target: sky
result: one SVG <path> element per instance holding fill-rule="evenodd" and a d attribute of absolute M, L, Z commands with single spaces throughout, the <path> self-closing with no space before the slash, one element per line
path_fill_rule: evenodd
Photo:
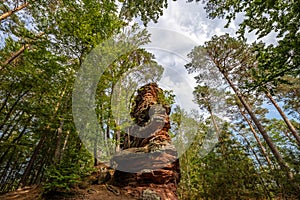
<path fill-rule="evenodd" d="M 236 21 L 230 25 L 228 29 L 223 28 L 227 21 L 220 19 L 211 20 L 207 18 L 207 15 L 201 3 L 186 3 L 186 1 L 177 1 L 175 2 L 171 0 L 168 4 L 168 8 L 164 10 L 164 14 L 159 18 L 158 23 L 151 22 L 148 26 L 148 30 L 151 34 L 151 44 L 146 45 L 146 49 L 154 54 L 157 62 L 163 66 L 165 70 L 163 76 L 163 77 L 159 83 L 159 86 L 164 89 L 173 90 L 176 96 L 176 103 L 186 110 L 194 109 L 198 110 L 198 106 L 193 101 L 193 91 L 196 84 L 194 77 L 197 74 L 188 74 L 184 66 L 189 62 L 187 55 L 195 46 L 203 45 L 205 41 L 209 41 L 213 35 L 221 35 L 228 33 L 234 36 L 237 29 L 238 22 Z"/>
<path fill-rule="evenodd" d="M 159 84 L 164 89 L 173 90 L 176 96 L 176 103 L 187 110 L 192 109 L 198 109 L 197 105 L 193 103 L 193 89 L 196 85 L 194 78 L 195 74 L 188 74 L 184 67 L 189 61 L 187 55 L 196 45 L 202 45 L 214 35 L 220 35 L 228 33 L 232 36 L 236 36 L 235 32 L 236 32 L 239 24 L 243 18 L 242 14 L 234 21 L 230 24 L 229 28 L 224 28 L 226 21 L 222 19 L 209 19 L 204 9 L 204 5 L 199 2 L 194 2 L 188 3 L 184 0 L 176 0 L 178 1 L 169 0 L 167 9 L 164 9 L 163 16 L 159 16 L 158 23 L 149 22 L 148 27 L 149 32 L 152 33 L 152 43 L 147 46 L 146 48 L 155 55 L 157 62 L 165 68 L 164 74 Z M 276 38 L 274 34 L 271 34 L 262 40 L 268 44 L 276 44 Z M 247 35 L 248 42 L 254 42 L 256 39 L 253 33 Z M 0 40 L 0 45 L 4 42 Z M 1 34 L 0 38 L 4 38 Z"/>
<path fill-rule="evenodd" d="M 152 42 L 144 47 L 155 55 L 156 61 L 164 67 L 164 74 L 158 85 L 163 89 L 168 90 L 173 90 L 175 95 L 176 104 L 188 111 L 192 109 L 199 110 L 198 106 L 193 102 L 193 91 L 196 83 L 194 78 L 195 74 L 188 74 L 184 66 L 189 62 L 187 55 L 195 46 L 201 45 L 210 40 L 212 36 L 217 35 L 219 36 L 228 33 L 232 36 L 236 36 L 237 29 L 243 18 L 242 14 L 228 26 L 230 28 L 224 28 L 226 21 L 221 19 L 208 19 L 207 14 L 204 9 L 204 4 L 194 2 L 188 3 L 184 0 L 179 0 L 175 1 L 169 0 L 168 4 L 168 8 L 164 10 L 163 15 L 158 19 L 158 23 L 154 23 L 152 22 L 148 24 L 148 31 L 152 34 L 151 39 Z M 276 38 L 274 34 L 271 34 L 262 40 L 268 44 L 276 44 Z M 255 35 L 252 33 L 246 35 L 249 43 L 256 41 Z M 219 110 L 215 110 L 214 113 L 226 120 L 226 116 L 222 117 L 222 107 L 217 106 Z M 205 147 L 204 149 L 210 150 L 218 140 L 213 140 L 213 143 L 204 142 L 204 147 L 207 143 L 211 148 Z M 269 114 L 270 117 L 274 117 L 274 109 Z M 191 127 L 190 132 L 196 133 L 196 130 L 192 131 L 191 130 L 197 127 Z M 1 46 L 1 39 L 4 35 L 0 35 L 0 48 Z M 203 155 L 208 152 L 202 152 Z"/>
<path fill-rule="evenodd" d="M 164 10 L 163 15 L 159 18 L 157 23 L 151 22 L 148 26 L 148 30 L 152 35 L 151 39 L 152 43 L 147 46 L 149 51 L 154 54 L 158 63 L 162 65 L 165 69 L 163 77 L 158 85 L 164 89 L 172 89 L 176 96 L 176 103 L 187 110 L 194 109 L 198 109 L 197 105 L 193 103 L 193 89 L 196 85 L 194 78 L 195 74 L 188 74 L 184 67 L 189 61 L 187 54 L 196 46 L 201 45 L 210 40 L 212 36 L 217 35 L 219 36 L 228 33 L 230 36 L 237 37 L 236 32 L 240 23 L 243 19 L 243 15 L 241 14 L 230 24 L 228 28 L 224 28 L 227 20 L 219 19 L 209 19 L 203 5 L 199 2 L 186 3 L 186 1 L 179 0 L 175 1 L 169 0 L 168 4 L 168 8 Z M 276 33 L 272 33 L 264 38 L 260 39 L 267 44 L 276 44 Z M 247 42 L 250 43 L 257 41 L 259 41 L 253 32 L 246 34 Z M 271 110 L 268 117 L 274 117 L 275 113 L 275 109 L 269 107 Z"/>
<path fill-rule="evenodd" d="M 168 4 L 168 8 L 164 10 L 163 15 L 159 18 L 157 23 L 151 23 L 148 25 L 148 29 L 151 34 L 151 44 L 146 45 L 146 49 L 154 54 L 157 62 L 163 66 L 165 70 L 162 78 L 159 83 L 159 86 L 163 89 L 173 90 L 176 97 L 176 104 L 188 111 L 192 109 L 196 110 L 205 117 L 209 117 L 208 113 L 201 112 L 198 106 L 193 101 L 193 92 L 194 88 L 197 84 L 194 78 L 196 74 L 188 74 L 184 66 L 189 62 L 187 55 L 196 46 L 202 45 L 216 35 L 220 36 L 226 33 L 233 37 L 237 37 L 236 32 L 243 18 L 242 14 L 238 15 L 239 17 L 230 24 L 228 28 L 224 28 L 226 21 L 222 19 L 209 19 L 205 10 L 203 4 L 194 2 L 190 3 L 186 3 L 186 1 L 178 0 L 176 2 L 169 0 Z M 217 140 L 212 140 L 212 138 L 205 138 L 203 147 L 204 152 L 199 152 L 203 157 L 212 149 L 217 142 Z M 229 120 L 222 105 L 222 100 L 218 100 L 215 106 L 214 114 L 225 120 Z M 269 118 L 281 118 L 273 106 L 265 103 L 265 107 L 270 111 L 265 116 Z M 276 44 L 276 33 L 271 33 L 267 37 L 260 39 L 267 44 Z M 253 32 L 246 34 L 247 43 L 252 43 L 258 40 Z M 216 138 L 217 134 L 211 134 Z"/>
<path fill-rule="evenodd" d="M 234 33 L 236 29 L 235 25 L 231 25 L 229 29 L 227 30 L 224 29 L 225 21 L 220 19 L 211 20 L 207 18 L 207 15 L 203 7 L 203 4 L 194 2 L 190 3 L 186 3 L 185 1 L 178 1 L 174 2 L 172 0 L 168 2 L 168 8 L 164 10 L 163 16 L 159 17 L 158 23 L 150 23 L 148 27 L 156 27 L 168 29 L 178 32 L 190 38 L 196 42 L 200 45 L 207 41 L 214 35 L 220 35 L 226 32 Z"/>

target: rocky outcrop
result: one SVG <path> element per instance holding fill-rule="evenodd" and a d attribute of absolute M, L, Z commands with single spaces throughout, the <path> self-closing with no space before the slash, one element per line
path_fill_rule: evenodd
<path fill-rule="evenodd" d="M 177 152 L 174 146 L 171 142 L 171 138 L 168 132 L 170 128 L 170 122 L 169 118 L 170 110 L 170 106 L 165 103 L 163 92 L 155 83 L 151 83 L 144 86 L 139 89 L 131 112 L 131 116 L 134 120 L 136 124 L 129 128 L 129 133 L 125 136 L 121 151 L 116 154 L 111 161 L 114 165 L 115 171 L 113 178 L 113 184 L 122 188 L 136 197 L 140 199 L 168 199 L 177 200 L 177 195 L 176 191 L 180 176 L 179 162 L 177 156 Z"/>

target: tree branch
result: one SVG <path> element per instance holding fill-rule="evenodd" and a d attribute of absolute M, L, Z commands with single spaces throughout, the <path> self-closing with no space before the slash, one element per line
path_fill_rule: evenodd
<path fill-rule="evenodd" d="M 27 2 L 23 4 L 14 9 L 9 11 L 5 13 L 0 16 L 0 21 L 1 21 L 9 17 L 16 12 L 23 9 L 29 5 L 29 2 Z"/>

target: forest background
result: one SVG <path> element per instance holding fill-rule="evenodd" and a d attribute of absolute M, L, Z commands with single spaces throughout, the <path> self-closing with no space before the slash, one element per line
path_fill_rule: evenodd
<path fill-rule="evenodd" d="M 223 34 L 215 35 L 204 43 L 191 49 L 187 56 L 189 60 L 185 65 L 186 70 L 195 76 L 196 86 L 193 91 L 194 101 L 198 106 L 198 110 L 185 110 L 179 105 L 173 107 L 171 116 L 172 128 L 170 132 L 178 146 L 189 144 L 190 148 L 181 155 L 180 160 L 182 176 L 178 193 L 181 199 L 208 199 L 295 198 L 299 195 L 300 171 L 299 102 L 300 86 L 299 82 L 300 41 L 299 20 L 300 6 L 299 1 L 253 0 L 249 1 L 235 0 L 204 0 L 203 4 L 209 19 L 224 18 L 228 26 L 238 16 L 240 21 L 236 35 Z M 0 147 L 0 193 L 16 190 L 18 187 L 36 184 L 42 185 L 46 192 L 70 188 L 79 180 L 93 171 L 93 165 L 100 161 L 93 157 L 108 157 L 112 152 L 107 151 L 90 153 L 78 135 L 73 119 L 72 110 L 72 92 L 77 73 L 91 51 L 100 44 L 110 38 L 117 42 L 127 40 L 134 41 L 138 46 L 150 43 L 150 36 L 143 26 L 157 21 L 170 4 L 175 3 L 164 0 L 134 1 L 128 0 L 110 1 L 80 0 L 76 1 L 64 0 L 18 0 L 1 0 L 0 5 L 0 33 L 1 37 L 0 62 Z M 123 55 L 109 65 L 98 83 L 95 110 L 105 144 L 113 143 L 117 152 L 122 142 L 122 130 L 126 124 L 123 120 L 121 111 L 116 117 L 112 106 L 114 94 L 120 94 L 119 99 L 127 100 L 125 89 L 136 89 L 146 83 L 159 81 L 164 70 L 154 55 L 142 48 L 138 48 L 133 51 Z M 257 39 L 266 37 L 274 37 L 277 44 L 267 44 Z M 123 91 L 113 91 L 121 78 L 124 87 Z M 258 38 L 248 43 L 246 37 L 250 31 Z M 275 118 L 266 115 L 273 107 L 278 113 Z M 217 145 L 208 145 L 214 136 L 217 136 Z M 187 4 L 199 6 L 199 13 L 201 4 L 188 0 Z M 98 149 L 99 143 L 95 142 L 90 146 Z M 136 20 L 143 23 L 132 24 Z"/>

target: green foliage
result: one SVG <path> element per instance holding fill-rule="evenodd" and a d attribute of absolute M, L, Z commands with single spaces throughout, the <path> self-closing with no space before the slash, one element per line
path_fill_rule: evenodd
<path fill-rule="evenodd" d="M 45 168 L 46 173 L 45 174 L 45 180 L 43 186 L 45 193 L 70 191 L 69 190 L 75 187 L 76 184 L 80 182 L 83 178 L 90 174 L 94 170 L 93 165 L 93 159 L 89 152 L 85 149 L 79 150 L 73 150 L 69 149 L 60 163 L 51 165 Z"/>
<path fill-rule="evenodd" d="M 288 76 L 287 76 L 283 78 L 286 79 L 287 79 L 286 83 L 278 85 L 276 91 L 274 91 L 278 99 L 282 99 L 284 101 L 284 105 L 283 107 L 287 114 L 294 117 L 295 119 L 300 120 L 300 100 L 299 102 L 300 96 L 300 80 L 299 78 L 295 78 Z"/>
<path fill-rule="evenodd" d="M 79 175 L 74 173 L 73 168 L 77 171 L 76 167 L 72 166 L 67 167 L 69 168 L 64 168 L 64 166 L 52 166 L 46 169 L 47 173 L 45 174 L 47 178 L 47 182 L 44 185 L 44 189 L 46 193 L 54 192 L 59 191 L 69 191 L 70 189 L 70 187 L 72 187 L 77 183 L 79 182 L 80 177 Z"/>
<path fill-rule="evenodd" d="M 264 192 L 262 187 L 260 187 L 260 179 L 250 158 L 248 158 L 244 148 L 234 137 L 235 136 L 227 134 L 227 136 L 223 135 L 222 137 L 223 145 L 226 149 L 225 154 L 221 149 L 221 144 L 217 145 L 214 150 L 204 157 L 199 154 L 201 148 L 205 148 L 198 142 L 195 142 L 181 158 L 180 160 L 182 171 L 182 180 L 180 184 L 180 195 L 182 199 L 240 199 L 259 198 L 263 197 Z M 225 128 L 223 133 L 225 134 L 227 130 Z"/>
<path fill-rule="evenodd" d="M 199 157 L 196 153 L 191 152 L 182 158 L 183 167 L 186 171 L 184 177 L 183 188 L 191 188 L 193 181 L 197 180 L 196 187 L 193 191 L 200 191 L 199 196 L 194 196 L 193 192 L 182 192 L 185 199 L 234 199 L 263 198 L 273 198 L 281 196 L 295 199 L 299 190 L 298 186 L 299 168 L 292 162 L 298 162 L 299 147 L 286 124 L 283 120 L 268 120 L 265 115 L 269 109 L 264 108 L 264 98 L 265 92 L 280 93 L 276 84 L 260 85 L 249 91 L 249 84 L 255 83 L 263 74 L 256 75 L 260 68 L 255 56 L 257 52 L 254 49 L 255 45 L 247 45 L 244 40 L 232 38 L 227 34 L 222 36 L 214 36 L 202 46 L 195 47 L 189 55 L 191 62 L 185 65 L 189 72 L 199 72 L 196 78 L 198 85 L 194 90 L 195 100 L 201 109 L 210 112 L 214 101 L 223 102 L 221 110 L 230 121 L 230 128 L 221 128 L 218 148 L 208 155 L 207 159 Z M 291 98 L 286 98 L 292 102 L 297 95 L 293 89 L 298 87 L 290 84 L 280 85 L 290 92 Z M 284 162 L 295 175 L 287 176 L 284 167 L 279 166 L 278 155 L 282 156 L 280 165 Z M 191 167 L 194 160 L 199 168 L 193 172 Z M 296 81 L 288 75 L 283 78 Z M 232 91 L 225 88 L 227 84 L 231 86 Z M 269 56 L 266 62 L 273 62 Z M 200 153 L 201 146 L 196 148 Z M 230 138 L 225 134 L 233 134 Z M 288 96 L 282 95 L 283 100 Z M 223 87 L 225 91 L 220 91 Z M 216 115 L 212 111 L 212 116 Z M 193 173 L 198 174 L 193 177 Z"/>
<path fill-rule="evenodd" d="M 42 183 L 46 192 L 71 190 L 82 178 L 93 172 L 94 156 L 98 158 L 108 149 L 112 148 L 110 142 L 122 143 L 117 134 L 126 134 L 123 129 L 129 124 L 126 120 L 127 107 L 131 104 L 129 94 L 141 85 L 159 80 L 164 69 L 154 61 L 154 55 L 141 48 L 120 57 L 107 68 L 99 82 L 95 99 L 97 103 L 96 111 L 101 129 L 105 136 L 98 134 L 86 148 L 96 150 L 93 156 L 82 146 L 73 123 L 72 110 L 72 89 L 77 70 L 93 48 L 111 36 L 117 41 L 129 41 L 138 46 L 149 42 L 149 35 L 146 30 L 140 30 L 136 25 L 132 27 L 123 27 L 133 18 L 140 17 L 146 26 L 152 19 L 155 23 L 167 5 L 167 0 L 132 1 L 134 0 L 105 1 L 81 0 L 29 0 L 29 6 L 22 11 L 12 15 L 1 22 L 0 34 L 8 38 L 1 44 L 0 57 L 0 193 L 14 190 L 21 186 Z M 178 107 L 174 108 L 170 118 L 172 124 L 170 132 L 174 138 L 174 143 L 182 155 L 180 159 L 181 169 L 180 195 L 182 199 L 223 199 L 296 198 L 299 193 L 280 168 L 270 150 L 266 148 L 266 153 L 271 159 L 270 165 L 261 150 L 267 146 L 260 134 L 256 139 L 253 135 L 253 131 L 259 132 L 256 127 L 245 121 L 249 116 L 243 106 L 231 92 L 213 64 L 219 62 L 227 64 L 220 67 L 221 72 L 227 73 L 245 97 L 272 139 L 294 174 L 293 184 L 300 183 L 300 168 L 299 148 L 282 119 L 266 119 L 265 114 L 268 109 L 263 108 L 264 98 L 261 91 L 269 91 L 284 103 L 283 107 L 295 117 L 299 117 L 299 1 L 222 0 L 206 0 L 206 8 L 211 18 L 224 17 L 230 22 L 242 13 L 246 16 L 240 25 L 239 33 L 242 38 L 248 31 L 255 31 L 258 37 L 269 36 L 274 30 L 278 35 L 278 45 L 267 46 L 263 43 L 247 45 L 244 40 L 232 38 L 226 35 L 213 38 L 203 46 L 196 47 L 190 55 L 192 63 L 185 65 L 190 72 L 201 72 L 196 78 L 198 86 L 195 90 L 195 100 L 199 105 L 202 113 L 184 111 Z M 174 103 L 174 95 L 172 91 L 164 91 L 158 98 L 163 105 L 170 105 Z M 25 1 L 0 1 L 0 12 L 3 13 Z M 211 147 L 214 143 L 212 124 L 213 117 L 219 127 L 220 135 L 219 142 L 211 152 Z M 226 118 L 217 117 L 213 106 L 219 107 Z M 4 63 L 18 52 L 22 52 L 8 64 Z M 299 130 L 299 120 L 291 120 L 292 124 Z M 100 137 L 104 138 L 101 145 L 97 143 Z M 205 118 L 206 111 L 211 111 L 211 115 Z M 182 147 L 191 145 L 187 151 Z M 257 142 L 262 140 L 262 148 Z M 119 13 L 117 4 L 122 7 Z M 213 63 L 209 57 L 215 58 Z M 220 92 L 220 88 L 226 92 Z"/>
<path fill-rule="evenodd" d="M 0 34 L 6 37 L 5 41 L 1 40 L 0 59 L 0 143 L 1 147 L 0 156 L 0 180 L 1 184 L 0 191 L 5 192 L 16 189 L 20 185 L 24 186 L 44 182 L 46 191 L 61 190 L 70 188 L 88 171 L 92 160 L 91 156 L 82 150 L 73 121 L 72 110 L 72 92 L 76 73 L 84 60 L 94 47 L 111 37 L 117 41 L 128 41 L 137 46 L 149 42 L 149 34 L 144 30 L 139 30 L 136 24 L 134 28 L 123 28 L 128 22 L 118 10 L 119 2 L 124 3 L 125 10 L 129 10 L 134 16 L 143 15 L 143 21 L 156 20 L 161 14 L 164 2 L 153 2 L 157 7 L 148 7 L 149 3 L 138 7 L 143 10 L 134 11 L 130 6 L 135 6 L 135 2 L 128 4 L 126 2 L 106 0 L 102 1 L 84 0 L 73 1 L 67 0 L 35 0 L 21 1 L 0 1 L 0 13 L 2 14 L 24 2 L 29 2 L 29 6 L 5 19 L 0 21 Z M 119 60 L 112 64 L 99 83 L 99 92 L 96 97 L 96 102 L 99 103 L 96 110 L 100 125 L 106 137 L 104 141 L 108 147 L 111 135 L 116 134 L 120 129 L 120 123 L 113 120 L 111 109 L 112 92 L 119 78 L 127 72 L 138 66 L 143 67 L 145 63 L 150 65 L 136 72 L 136 74 L 148 71 L 147 76 L 140 76 L 138 80 L 142 82 L 151 79 L 150 73 L 160 77 L 162 73 L 161 67 L 153 60 L 154 56 L 142 49 L 138 49 L 130 54 L 122 55 Z M 87 144 L 86 148 L 92 149 L 96 143 Z M 96 135 L 96 140 L 104 135 Z M 98 148 L 99 152 L 105 151 Z M 123 34 L 119 34 L 122 29 Z"/>
<path fill-rule="evenodd" d="M 205 7 L 209 17 L 214 19 L 218 17 L 227 19 L 227 23 L 225 27 L 228 27 L 231 22 L 238 17 L 243 19 L 239 26 L 238 34 L 243 38 L 247 32 L 256 31 L 255 34 L 260 38 L 267 36 L 274 32 L 277 33 L 277 37 L 278 45 L 272 45 L 266 46 L 262 43 L 257 44 L 257 60 L 259 61 L 257 71 L 253 71 L 253 75 L 256 76 L 256 80 L 247 86 L 254 88 L 271 83 L 275 85 L 282 81 L 282 77 L 285 75 L 291 75 L 295 77 L 299 75 L 300 39 L 299 29 L 300 25 L 300 2 L 296 0 L 288 1 L 278 1 L 270 0 L 266 1 L 254 0 L 249 1 L 239 0 L 205 0 L 206 7 Z M 191 3 L 193 0 L 189 0 Z"/>
<path fill-rule="evenodd" d="M 168 0 L 150 0 L 146 1 L 140 0 L 118 0 L 123 3 L 122 4 L 121 12 L 121 16 L 125 18 L 125 19 L 132 20 L 132 18 L 136 17 L 140 17 L 144 24 L 145 26 L 151 20 L 155 21 L 156 23 L 158 19 L 163 13 L 163 9 L 168 7 Z"/>
<path fill-rule="evenodd" d="M 164 106 L 171 107 L 175 102 L 175 95 L 173 91 L 171 90 L 163 90 L 161 94 L 160 92 L 158 95 L 158 103 L 162 104 Z"/>

